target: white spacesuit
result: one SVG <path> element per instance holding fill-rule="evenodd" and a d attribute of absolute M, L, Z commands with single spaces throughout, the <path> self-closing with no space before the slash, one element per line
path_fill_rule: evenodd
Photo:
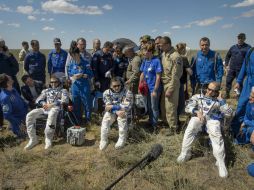
<path fill-rule="evenodd" d="M 184 162 L 190 159 L 191 155 L 191 145 L 195 138 L 198 132 L 202 131 L 202 126 L 206 125 L 206 130 L 209 135 L 213 149 L 213 154 L 216 159 L 216 165 L 219 170 L 219 177 L 227 177 L 228 175 L 227 169 L 225 165 L 225 154 L 224 143 L 221 132 L 221 119 L 224 117 L 231 117 L 234 111 L 226 104 L 224 100 L 217 98 L 213 98 L 205 96 L 200 94 L 196 94 L 188 101 L 185 110 L 188 113 L 195 114 L 196 112 L 203 113 L 203 120 L 196 116 L 191 117 L 183 138 L 182 148 L 180 156 L 177 158 L 177 162 L 180 163 Z"/>
<path fill-rule="evenodd" d="M 110 128 L 110 127 L 114 122 L 117 119 L 119 131 L 119 137 L 117 142 L 115 145 L 115 149 L 122 148 L 125 144 L 127 136 L 127 112 L 131 109 L 133 98 L 132 92 L 125 89 L 123 89 L 119 92 L 115 92 L 111 89 L 107 89 L 103 94 L 103 100 L 105 104 L 105 106 L 110 105 L 112 105 L 112 109 L 110 111 L 106 111 L 103 117 L 101 129 L 101 134 L 100 147 L 99 145 L 100 150 L 104 150 L 107 146 L 108 142 L 108 135 Z M 124 111 L 124 116 L 120 117 L 121 116 L 117 116 L 117 111 Z"/>
<path fill-rule="evenodd" d="M 53 88 L 49 88 L 42 91 L 41 95 L 37 98 L 36 103 L 41 105 L 44 107 L 42 108 L 37 108 L 29 112 L 26 117 L 26 121 L 27 131 L 29 138 L 29 142 L 25 147 L 26 150 L 33 148 L 37 143 L 38 145 L 38 140 L 36 134 L 36 128 L 35 123 L 37 118 L 41 117 L 42 115 L 47 114 L 48 116 L 45 131 L 45 149 L 51 148 L 52 144 L 52 140 L 53 138 L 56 125 L 56 122 L 58 114 L 63 103 L 68 103 L 69 98 L 67 90 L 60 87 L 51 87 Z M 47 105 L 51 105 L 48 108 Z"/>

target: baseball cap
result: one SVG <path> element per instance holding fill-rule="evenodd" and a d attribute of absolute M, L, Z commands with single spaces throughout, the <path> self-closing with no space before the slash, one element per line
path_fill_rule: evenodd
<path fill-rule="evenodd" d="M 146 41 L 147 42 L 151 40 L 151 36 L 149 35 L 146 35 L 142 36 L 142 41 Z"/>
<path fill-rule="evenodd" d="M 241 39 L 243 38 L 247 38 L 246 37 L 245 33 L 239 33 L 237 37 Z"/>
<path fill-rule="evenodd" d="M 54 38 L 54 44 L 61 44 L 61 40 L 58 38 Z"/>

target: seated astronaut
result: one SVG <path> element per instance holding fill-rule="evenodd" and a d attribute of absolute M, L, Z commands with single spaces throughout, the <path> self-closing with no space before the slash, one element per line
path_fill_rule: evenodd
<path fill-rule="evenodd" d="M 108 143 L 108 135 L 110 128 L 110 127 L 114 122 L 117 119 L 119 130 L 119 137 L 117 143 L 115 144 L 115 148 L 117 149 L 121 148 L 125 145 L 127 137 L 127 112 L 131 109 L 133 97 L 131 91 L 127 91 L 124 87 L 123 83 L 122 83 L 120 78 L 112 78 L 111 81 L 110 85 L 110 89 L 107 89 L 103 94 L 103 100 L 105 104 L 105 111 L 106 111 L 103 117 L 101 129 L 101 138 L 99 147 L 101 151 L 102 150 L 103 150 L 107 147 Z"/>
<path fill-rule="evenodd" d="M 183 140 L 182 145 L 182 149 L 180 154 L 176 161 L 179 163 L 183 163 L 191 158 L 191 145 L 195 138 L 198 132 L 202 131 L 202 127 L 205 126 L 211 142 L 213 150 L 213 154 L 216 159 L 216 165 L 219 171 L 219 176 L 225 179 L 228 175 L 227 169 L 225 165 L 225 152 L 224 143 L 221 132 L 221 120 L 225 117 L 231 117 L 233 113 L 232 108 L 228 106 L 225 102 L 219 95 L 220 84 L 216 82 L 211 82 L 208 86 L 207 90 L 205 94 L 198 94 L 194 95 L 188 103 L 185 109 L 186 112 L 193 114 L 186 129 Z"/>
<path fill-rule="evenodd" d="M 24 149 L 28 150 L 32 148 L 39 143 L 36 134 L 36 128 L 35 123 L 37 118 L 41 117 L 42 115 L 47 114 L 48 116 L 46 124 L 45 133 L 45 149 L 49 149 L 52 145 L 52 141 L 54 134 L 56 126 L 56 120 L 62 104 L 67 104 L 69 99 L 67 90 L 62 88 L 61 85 L 60 81 L 57 77 L 53 76 L 52 76 L 50 80 L 50 85 L 52 86 L 48 88 L 44 90 L 43 90 L 39 97 L 36 99 L 36 103 L 42 106 L 42 108 L 37 108 L 31 111 L 27 114 L 26 119 L 27 132 L 30 140 Z"/>

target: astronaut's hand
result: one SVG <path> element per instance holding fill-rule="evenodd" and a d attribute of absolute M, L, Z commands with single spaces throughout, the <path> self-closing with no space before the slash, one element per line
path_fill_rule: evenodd
<path fill-rule="evenodd" d="M 113 107 L 113 105 L 106 105 L 105 107 L 105 111 L 111 111 L 111 110 Z"/>
<path fill-rule="evenodd" d="M 205 117 L 204 117 L 202 112 L 198 111 L 197 114 L 198 119 L 199 118 L 202 123 L 206 122 L 205 121 Z"/>
<path fill-rule="evenodd" d="M 53 104 L 44 104 L 43 107 L 43 109 L 48 110 L 53 107 Z"/>
<path fill-rule="evenodd" d="M 77 74 L 76 73 L 73 77 L 76 79 L 78 79 L 82 77 L 84 75 L 81 73 Z"/>
<path fill-rule="evenodd" d="M 172 96 L 173 92 L 169 90 L 167 90 L 165 94 L 166 97 L 170 98 Z"/>
<path fill-rule="evenodd" d="M 106 79 L 107 78 L 111 78 L 111 71 L 107 71 L 105 74 Z"/>
<path fill-rule="evenodd" d="M 254 132 L 253 131 L 250 138 L 250 142 L 252 143 L 253 146 L 254 144 Z"/>
<path fill-rule="evenodd" d="M 83 78 L 88 78 L 88 75 L 87 74 L 83 74 Z"/>
<path fill-rule="evenodd" d="M 122 110 L 120 110 L 116 112 L 116 115 L 122 118 L 126 116 L 126 112 Z"/>

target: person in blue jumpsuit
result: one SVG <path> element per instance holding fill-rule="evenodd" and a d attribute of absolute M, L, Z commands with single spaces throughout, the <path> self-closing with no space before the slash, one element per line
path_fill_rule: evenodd
<path fill-rule="evenodd" d="M 235 88 L 240 89 L 241 86 L 243 86 L 241 93 L 239 98 L 237 107 L 236 112 L 231 124 L 231 131 L 235 138 L 238 133 L 239 133 L 240 126 L 243 121 L 246 109 L 247 102 L 248 102 L 251 89 L 254 85 L 254 52 L 253 50 L 249 56 L 249 52 L 253 49 L 250 49 L 246 54 L 244 61 L 237 79 L 236 83 Z M 244 85 L 243 83 L 244 81 Z"/>
<path fill-rule="evenodd" d="M 80 124 L 81 124 L 82 118 L 81 105 L 83 105 L 86 117 L 86 122 L 90 122 L 91 118 L 91 104 L 92 100 L 91 97 L 90 84 L 89 80 L 93 77 L 93 73 L 90 64 L 85 60 L 81 58 L 80 52 L 75 41 L 73 41 L 70 48 L 69 52 L 72 58 L 71 57 L 70 63 L 68 69 L 68 75 L 70 78 L 72 82 L 71 89 L 74 112 Z"/>
<path fill-rule="evenodd" d="M 239 73 L 241 69 L 241 67 L 247 52 L 251 47 L 250 45 L 245 43 L 246 37 L 247 36 L 243 33 L 241 33 L 237 36 L 238 38 L 238 43 L 232 46 L 227 53 L 225 59 L 225 65 L 227 70 L 226 83 L 226 98 L 229 98 L 230 96 L 230 91 L 232 87 L 232 83 L 235 78 L 237 79 Z"/>
<path fill-rule="evenodd" d="M 28 106 L 25 102 L 21 97 L 15 88 L 13 88 L 13 84 L 14 82 L 11 77 L 5 74 L 0 74 L 0 86 L 1 90 L 0 97 L 0 101 L 3 113 L 4 118 L 11 124 L 11 128 L 14 134 L 19 138 L 23 138 L 24 136 L 20 129 L 21 123 L 26 120 L 25 119 L 26 115 L 28 111 Z"/>
<path fill-rule="evenodd" d="M 27 54 L 25 58 L 24 64 L 24 68 L 27 73 L 32 77 L 32 79 L 43 82 L 43 84 L 45 84 L 46 76 L 45 71 L 46 63 L 46 59 L 45 55 L 40 52 L 39 49 L 39 41 L 35 40 L 31 40 L 31 43 L 32 51 Z"/>
<path fill-rule="evenodd" d="M 67 52 L 65 50 L 61 49 L 61 40 L 59 38 L 55 38 L 54 41 L 55 49 L 54 49 L 49 53 L 48 58 L 48 73 L 51 75 L 57 72 L 65 73 L 65 67 L 67 56 Z"/>
<path fill-rule="evenodd" d="M 128 66 L 128 59 L 123 55 L 122 51 L 122 47 L 119 45 L 118 44 L 115 48 L 115 51 L 113 55 L 114 64 L 113 65 L 113 73 L 114 77 L 121 77 L 125 82 L 126 77 L 126 73 Z"/>
<path fill-rule="evenodd" d="M 238 134 L 236 138 L 238 144 L 247 144 L 251 143 L 254 147 L 254 87 L 252 87 L 251 92 L 249 96 L 249 100 L 246 106 L 246 110 L 243 121 L 241 124 L 241 126 Z"/>
<path fill-rule="evenodd" d="M 191 63 L 193 74 L 190 78 L 193 91 L 194 95 L 196 93 L 200 93 L 200 90 L 203 86 L 203 88 L 207 88 L 208 84 L 213 81 L 220 83 L 222 82 L 223 72 L 223 65 L 222 60 L 219 54 L 214 51 L 210 49 L 210 40 L 206 37 L 204 37 L 200 39 L 200 43 L 199 43 L 201 51 L 200 49 L 197 53 L 197 54 L 196 58 L 192 58 Z"/>
<path fill-rule="evenodd" d="M 102 51 L 99 51 L 94 54 L 92 60 L 91 66 L 92 66 L 95 78 L 95 85 L 99 87 L 100 91 L 100 92 L 104 93 L 103 92 L 110 87 L 110 80 L 112 76 L 113 64 L 113 59 L 111 51 L 110 53 L 112 43 L 110 42 L 105 42 L 103 46 L 103 47 Z"/>

